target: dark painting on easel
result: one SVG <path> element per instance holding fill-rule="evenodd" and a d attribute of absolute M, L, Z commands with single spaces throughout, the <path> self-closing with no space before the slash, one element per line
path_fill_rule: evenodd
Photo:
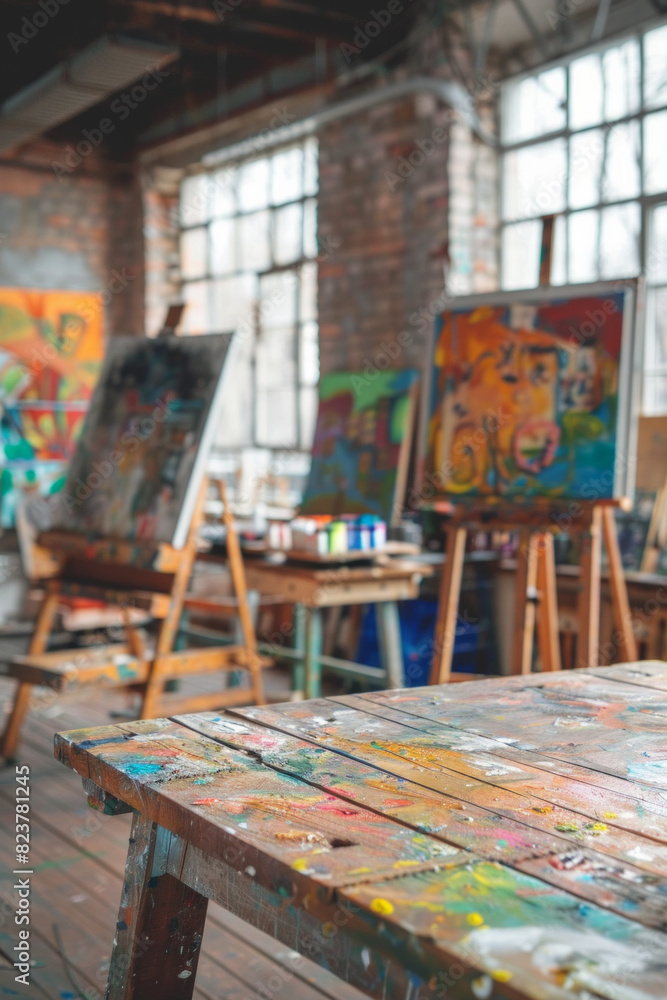
<path fill-rule="evenodd" d="M 553 501 L 573 499 L 591 501 L 616 498 L 632 492 L 631 414 L 635 412 L 636 394 L 634 327 L 637 289 L 633 282 L 497 294 L 459 301 L 437 319 L 426 410 L 424 479 L 436 494 L 452 499 L 468 499 L 533 497 Z"/>
<path fill-rule="evenodd" d="M 153 339 L 118 337 L 111 341 L 100 380 L 92 400 L 62 496 L 63 514 L 59 527 L 100 537 L 130 541 L 139 540 L 167 543 L 179 548 L 185 544 L 222 398 L 222 375 L 232 336 L 220 335 L 182 338 L 171 335 Z"/>
<path fill-rule="evenodd" d="M 376 514 L 389 523 L 397 519 L 396 506 L 404 493 L 415 413 L 418 373 L 415 369 L 366 373 L 335 373 L 323 377 L 320 384 L 318 413 L 310 473 L 300 513 L 305 515 Z"/>

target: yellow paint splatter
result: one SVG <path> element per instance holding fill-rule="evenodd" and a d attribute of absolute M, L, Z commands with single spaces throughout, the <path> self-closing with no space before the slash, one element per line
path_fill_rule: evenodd
<path fill-rule="evenodd" d="M 599 822 L 595 822 L 595 823 L 587 825 L 587 829 L 589 829 L 595 832 L 605 832 L 609 829 L 606 824 Z"/>
<path fill-rule="evenodd" d="M 604 818 L 609 820 L 617 818 L 617 814 L 613 812 L 604 812 L 603 814 Z"/>
<path fill-rule="evenodd" d="M 302 858 L 295 860 L 292 864 L 292 868 L 297 871 L 303 872 L 307 871 L 309 866 L 307 859 Z"/>
<path fill-rule="evenodd" d="M 394 907 L 388 900 L 381 898 L 375 898 L 370 905 L 370 910 L 383 916 L 391 915 L 394 911 Z"/>
<path fill-rule="evenodd" d="M 406 860 L 400 860 L 394 863 L 393 868 L 411 867 L 419 864 L 420 862 L 416 860 L 410 860 L 404 859 Z"/>
<path fill-rule="evenodd" d="M 535 806 L 531 809 L 538 813 L 550 813 L 553 811 L 553 807 L 549 806 Z"/>
<path fill-rule="evenodd" d="M 509 981 L 512 977 L 512 973 L 507 970 L 499 969 L 491 973 L 493 979 L 499 982 L 504 983 Z"/>
<path fill-rule="evenodd" d="M 467 920 L 470 925 L 474 927 L 478 927 L 484 924 L 484 918 L 478 913 L 474 912 L 467 915 Z"/>
<path fill-rule="evenodd" d="M 350 875 L 354 875 L 365 874 L 370 873 L 371 869 L 367 867 L 360 867 L 355 869 L 354 869 L 349 872 Z"/>

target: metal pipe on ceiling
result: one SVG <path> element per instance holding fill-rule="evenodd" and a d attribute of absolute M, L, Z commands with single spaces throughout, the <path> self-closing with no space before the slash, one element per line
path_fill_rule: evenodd
<path fill-rule="evenodd" d="M 461 84 L 432 77 L 419 76 L 368 91 L 363 94 L 324 108 L 297 121 L 262 133 L 261 144 L 256 136 L 229 145 L 204 156 L 203 163 L 207 165 L 217 165 L 247 157 L 290 142 L 296 141 L 316 132 L 326 126 L 349 116 L 362 113 L 380 104 L 426 93 L 432 95 L 455 111 L 485 145 L 497 146 L 497 138 L 483 128 L 474 105 L 473 97 Z"/>

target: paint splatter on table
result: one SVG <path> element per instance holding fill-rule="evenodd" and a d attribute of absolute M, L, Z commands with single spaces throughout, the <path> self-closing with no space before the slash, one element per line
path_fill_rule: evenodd
<path fill-rule="evenodd" d="M 665 1000 L 667 955 L 667 665 L 651 663 L 365 695 L 146 721 L 59 734 L 55 754 L 100 790 L 90 796 L 98 808 L 119 801 L 136 810 L 110 975 L 109 1000 L 165 995 L 179 1000 L 191 997 L 209 898 L 373 996 L 394 1000 L 449 998 L 489 1000 L 592 1000 Z"/>

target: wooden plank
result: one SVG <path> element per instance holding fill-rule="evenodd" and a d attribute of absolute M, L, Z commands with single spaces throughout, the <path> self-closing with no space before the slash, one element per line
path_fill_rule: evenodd
<path fill-rule="evenodd" d="M 424 733 L 333 703 L 321 703 L 283 706 L 277 711 L 269 709 L 240 709 L 233 714 L 306 738 L 330 749 L 412 781 L 440 794 L 450 795 L 547 834 L 564 837 L 574 847 L 587 846 L 662 877 L 667 876 L 667 810 L 655 811 L 647 818 L 642 804 L 630 798 L 623 799 L 593 785 L 582 784 L 571 790 L 569 779 L 563 778 L 544 789 L 547 780 L 542 772 L 521 767 L 480 751 L 477 738 L 471 742 L 454 731 L 451 740 L 429 732 Z M 642 835 L 647 826 L 651 831 L 651 838 Z M 322 704 L 327 714 L 317 711 Z"/>
<path fill-rule="evenodd" d="M 637 685 L 655 690 L 667 691 L 667 662 L 655 660 L 657 661 L 642 661 L 623 665 L 623 672 L 622 679 L 624 683 Z M 619 666 L 593 668 L 590 673 L 608 680 L 617 680 L 619 675 Z"/>
<path fill-rule="evenodd" d="M 131 655 L 127 642 L 105 646 L 76 649 L 36 655 L 16 656 L 9 665 L 8 674 L 23 682 L 46 685 L 62 692 L 68 688 L 86 685 L 125 685 L 144 682 L 148 678 L 149 664 Z"/>
<path fill-rule="evenodd" d="M 664 953 L 667 937 L 593 905 L 582 907 L 577 898 L 502 865 L 479 862 L 448 871 L 407 876 L 386 883 L 341 890 L 341 897 L 363 909 L 370 934 L 388 946 L 392 940 L 400 958 L 407 963 L 418 946 L 425 957 L 434 954 L 483 969 L 486 977 L 467 996 L 492 995 L 493 983 L 504 983 L 512 997 L 554 998 L 593 996 L 609 1000 L 649 998 L 664 998 Z M 414 943 L 396 935 L 397 925 Z"/>
<path fill-rule="evenodd" d="M 549 531 L 539 535 L 538 552 L 537 585 L 539 592 L 538 621 L 537 620 L 541 666 L 542 671 L 558 671 L 562 669 L 559 640 L 556 571 L 553 534 Z"/>
<path fill-rule="evenodd" d="M 189 837 L 196 846 L 210 849 L 213 858 L 241 856 L 245 867 L 255 868 L 257 879 L 272 885 L 277 877 L 288 878 L 291 886 L 307 891 L 314 881 L 328 888 L 354 880 L 356 872 L 378 879 L 406 870 L 459 863 L 467 856 L 435 839 L 412 831 L 367 810 L 351 805 L 334 794 L 321 792 L 303 782 L 269 770 L 249 755 L 228 749 L 167 720 L 148 721 L 59 734 L 56 738 L 57 758 L 165 828 Z"/>
<path fill-rule="evenodd" d="M 340 796 L 352 803 L 391 818 L 422 833 L 428 834 L 467 851 L 474 851 L 484 858 L 512 863 L 523 858 L 557 851 L 568 846 L 566 841 L 530 828 L 524 824 L 502 819 L 497 812 L 466 803 L 461 798 L 441 792 L 435 793 L 421 785 L 333 751 L 315 746 L 308 741 L 231 717 L 211 714 L 177 716 L 179 724 L 231 747 L 251 753 L 266 766 L 305 781 L 323 790 Z"/>

